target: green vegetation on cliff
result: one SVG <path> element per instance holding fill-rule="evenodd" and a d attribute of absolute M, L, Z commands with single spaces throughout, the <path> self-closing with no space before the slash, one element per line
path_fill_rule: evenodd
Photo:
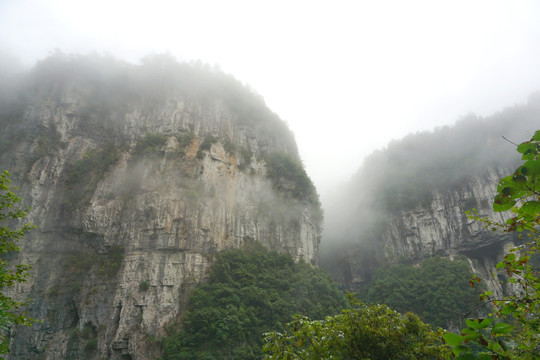
<path fill-rule="evenodd" d="M 432 131 L 419 132 L 391 142 L 384 148 L 376 151 L 366 158 L 362 166 L 352 180 L 351 184 L 343 198 L 352 203 L 350 208 L 362 208 L 373 206 L 377 209 L 388 212 L 400 211 L 430 204 L 434 191 L 446 191 L 461 187 L 474 177 L 484 175 L 488 170 L 496 168 L 502 169 L 514 167 L 520 159 L 512 150 L 512 144 L 504 139 L 504 137 L 516 143 L 527 139 L 536 129 L 540 115 L 540 96 L 530 96 L 528 104 L 515 106 L 485 118 L 470 115 L 458 121 L 455 125 L 437 128 Z"/>
<path fill-rule="evenodd" d="M 272 181 L 273 187 L 280 192 L 290 195 L 294 198 L 309 201 L 314 204 L 318 204 L 319 200 L 314 186 L 302 165 L 288 154 L 276 152 L 268 155 L 265 159 L 268 167 L 267 174 L 268 178 Z"/>
<path fill-rule="evenodd" d="M 140 157 L 146 155 L 156 154 L 161 154 L 163 146 L 167 143 L 167 137 L 161 134 L 147 133 L 145 136 L 138 140 L 134 148 L 133 153 L 133 157 Z"/>
<path fill-rule="evenodd" d="M 244 359 L 261 358 L 261 341 L 263 333 L 273 330 L 284 330 L 284 324 L 292 320 L 295 313 L 302 313 L 318 319 L 338 312 L 347 305 L 345 298 L 327 274 L 302 261 L 296 263 L 290 256 L 269 252 L 257 243 L 252 242 L 243 250 L 229 250 L 219 253 L 215 262 L 212 266 L 208 282 L 199 285 L 192 294 L 183 321 L 183 329 L 163 340 L 164 359 L 221 359 L 225 358 Z"/>
<path fill-rule="evenodd" d="M 66 175 L 66 187 L 63 204 L 64 211 L 69 212 L 83 205 L 89 200 L 96 188 L 98 183 L 105 176 L 112 166 L 116 164 L 120 159 L 123 150 L 123 146 L 119 146 L 109 142 L 102 147 L 90 150 L 82 154 L 81 158 L 67 168 Z"/>

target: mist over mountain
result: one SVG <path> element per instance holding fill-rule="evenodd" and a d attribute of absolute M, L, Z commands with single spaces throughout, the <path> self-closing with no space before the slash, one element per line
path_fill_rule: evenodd
<path fill-rule="evenodd" d="M 392 141 L 387 147 L 374 152 L 364 160 L 363 165 L 348 183 L 335 192 L 335 196 L 325 199 L 325 226 L 320 256 L 322 266 L 328 269 L 342 262 L 344 257 L 351 259 L 357 269 L 348 269 L 350 286 L 355 272 L 369 279 L 370 270 L 389 261 L 395 263 L 399 259 L 419 259 L 435 255 L 448 255 L 461 253 L 465 248 L 466 239 L 475 236 L 468 223 L 464 211 L 475 208 L 486 214 L 493 216 L 491 204 L 498 179 L 512 172 L 521 159 L 515 149 L 516 145 L 531 138 L 540 123 L 540 94 L 532 94 L 527 103 L 507 108 L 486 118 L 469 115 L 457 121 L 455 125 L 409 135 L 402 139 Z M 342 273 L 336 277 L 344 281 Z M 422 224 L 428 227 L 429 231 L 422 228 Z"/>

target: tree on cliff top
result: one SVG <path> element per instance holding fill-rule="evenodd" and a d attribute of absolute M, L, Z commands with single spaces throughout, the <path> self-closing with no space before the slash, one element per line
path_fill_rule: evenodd
<path fill-rule="evenodd" d="M 15 325 L 31 325 L 33 320 L 19 311 L 25 302 L 16 301 L 9 296 L 5 295 L 5 290 L 17 283 L 25 282 L 28 275 L 29 265 L 25 264 L 20 264 L 13 266 L 9 266 L 7 259 L 8 255 L 21 250 L 16 244 L 24 235 L 28 231 L 34 227 L 30 224 L 24 224 L 18 228 L 12 229 L 12 224 L 26 217 L 27 211 L 17 207 L 17 203 L 21 201 L 21 198 L 14 194 L 10 189 L 9 171 L 4 171 L 0 176 L 0 254 L 3 256 L 0 260 L 0 356 L 8 352 L 8 340 L 7 335 L 10 328 Z"/>

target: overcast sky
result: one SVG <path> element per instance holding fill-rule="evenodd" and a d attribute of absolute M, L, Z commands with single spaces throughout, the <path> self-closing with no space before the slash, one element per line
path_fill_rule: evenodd
<path fill-rule="evenodd" d="M 217 0 L 213 1 L 15 0 L 0 0 L 0 51 L 9 52 L 30 66 L 57 48 L 66 53 L 107 52 L 121 59 L 136 62 L 147 54 L 168 52 L 182 62 L 199 59 L 212 65 L 218 64 L 222 70 L 254 88 L 293 130 L 307 171 L 323 196 L 355 173 L 366 155 L 407 134 L 449 124 L 470 112 L 485 116 L 514 104 L 526 102 L 529 94 L 540 89 L 540 1 L 474 1 L 399 0 L 393 1 L 231 1 Z"/>

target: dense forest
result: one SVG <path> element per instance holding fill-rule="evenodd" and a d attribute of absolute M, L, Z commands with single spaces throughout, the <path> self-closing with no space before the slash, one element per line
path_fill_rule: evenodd
<path fill-rule="evenodd" d="M 294 262 L 290 256 L 277 254 L 269 251 L 256 242 L 249 242 L 243 250 L 228 250 L 218 254 L 210 272 L 208 281 L 198 286 L 191 295 L 180 331 L 174 327 L 169 328 L 170 335 L 163 340 L 164 359 L 252 359 L 261 357 L 262 334 L 271 331 L 283 331 L 285 324 L 293 320 L 294 315 L 300 313 L 319 319 L 340 312 L 347 304 L 344 295 L 326 273 L 304 262 Z"/>

